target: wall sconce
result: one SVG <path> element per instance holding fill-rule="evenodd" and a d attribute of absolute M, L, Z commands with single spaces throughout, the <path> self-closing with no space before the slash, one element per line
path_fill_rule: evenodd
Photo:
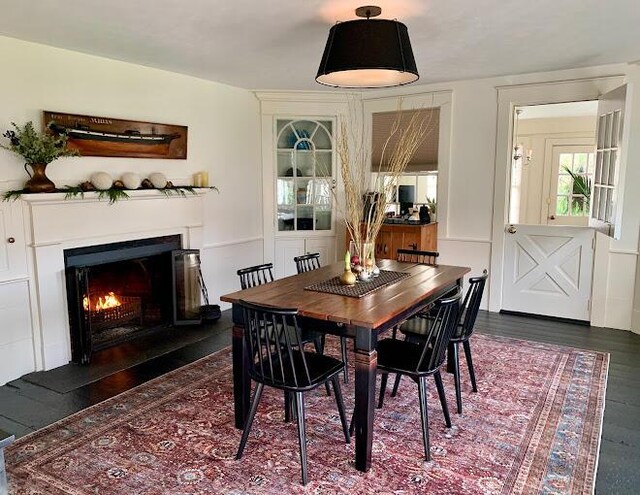
<path fill-rule="evenodd" d="M 525 161 L 524 164 L 528 164 L 531 162 L 533 155 L 533 150 L 530 148 L 525 150 L 523 145 L 517 142 L 518 136 L 518 127 L 520 114 L 524 111 L 519 108 L 515 110 L 515 117 L 513 135 L 513 140 L 515 143 L 513 149 L 513 160 L 517 162 L 524 157 Z"/>

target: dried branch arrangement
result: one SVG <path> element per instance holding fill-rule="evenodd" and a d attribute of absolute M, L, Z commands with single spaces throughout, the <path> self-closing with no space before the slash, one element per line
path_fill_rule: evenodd
<path fill-rule="evenodd" d="M 344 204 L 337 200 L 338 209 L 343 216 L 348 233 L 358 249 L 365 243 L 374 243 L 385 219 L 387 206 L 393 199 L 398 178 L 402 175 L 411 159 L 422 142 L 435 128 L 432 124 L 433 113 L 426 111 L 411 112 L 410 117 L 403 118 L 400 101 L 398 107 L 397 117 L 385 142 L 380 163 L 377 166 L 377 176 L 371 188 L 369 151 L 365 146 L 363 126 L 352 111 L 348 117 L 341 119 L 337 137 L 336 149 L 340 163 L 340 172 L 344 187 Z M 370 253 L 358 253 L 362 257 L 367 257 Z M 365 205 L 367 198 L 369 198 L 369 205 Z M 382 170 L 387 180 L 382 177 Z"/>

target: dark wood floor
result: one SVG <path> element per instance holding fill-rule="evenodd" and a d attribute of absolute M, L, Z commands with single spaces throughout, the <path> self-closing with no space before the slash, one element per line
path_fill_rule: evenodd
<path fill-rule="evenodd" d="M 481 312 L 476 327 L 478 332 L 609 352 L 611 356 L 596 490 L 597 494 L 640 494 L 640 336 L 624 331 L 597 328 L 520 316 Z M 165 373 L 183 366 L 230 344 L 230 315 L 225 311 L 221 320 L 211 327 L 211 332 L 202 334 L 202 338 L 181 348 L 64 393 L 58 392 L 22 379 L 16 380 L 0 388 L 0 428 L 19 437 Z"/>

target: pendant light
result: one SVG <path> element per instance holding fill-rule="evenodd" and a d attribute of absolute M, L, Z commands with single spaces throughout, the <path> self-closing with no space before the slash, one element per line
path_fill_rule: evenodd
<path fill-rule="evenodd" d="M 379 88 L 405 85 L 416 81 L 419 77 L 406 25 L 396 20 L 382 19 L 371 19 L 381 14 L 381 8 L 373 5 L 356 8 L 356 15 L 365 19 L 360 19 L 336 23 L 330 30 L 327 42 L 316 78 L 317 82 L 326 86 L 349 88 Z"/>

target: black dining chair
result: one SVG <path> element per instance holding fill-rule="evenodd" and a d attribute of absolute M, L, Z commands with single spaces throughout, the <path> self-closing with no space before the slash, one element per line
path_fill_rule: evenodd
<path fill-rule="evenodd" d="M 446 427 L 451 427 L 451 421 L 441 376 L 440 369 L 445 360 L 447 346 L 457 324 L 460 296 L 459 290 L 454 296 L 437 300 L 433 309 L 434 315 L 433 323 L 427 336 L 420 342 L 387 338 L 380 341 L 377 347 L 377 362 L 378 370 L 382 373 L 379 406 L 381 408 L 389 374 L 394 372 L 400 376 L 410 376 L 418 385 L 418 390 L 425 459 L 431 461 L 430 451 L 427 403 L 427 379 L 431 374 L 434 378 L 445 420 Z"/>
<path fill-rule="evenodd" d="M 298 274 L 314 270 L 320 268 L 320 253 L 307 253 L 307 254 L 299 256 L 294 257 L 294 261 L 296 265 L 297 272 Z"/>
<path fill-rule="evenodd" d="M 345 440 L 350 444 L 350 436 L 346 420 L 344 405 L 338 375 L 345 366 L 342 361 L 326 355 L 304 351 L 296 309 L 275 309 L 240 301 L 245 325 L 245 342 L 249 356 L 253 356 L 250 362 L 249 375 L 256 385 L 236 458 L 241 459 L 265 385 L 282 390 L 291 396 L 296 410 L 303 486 L 308 482 L 307 466 L 304 394 L 329 381 L 333 383 L 336 402 Z M 277 344 L 284 341 L 284 345 Z"/>
<path fill-rule="evenodd" d="M 239 277 L 242 290 L 272 282 L 274 281 L 273 270 L 273 263 L 267 263 L 240 269 L 236 272 Z"/>
<path fill-rule="evenodd" d="M 413 263 L 434 266 L 437 264 L 437 259 L 439 256 L 439 252 L 409 249 L 397 249 L 396 254 L 396 260 L 400 262 Z M 394 339 L 397 337 L 397 333 L 399 326 L 394 326 L 392 335 Z M 422 310 L 416 317 L 430 310 L 430 306 Z M 400 378 L 396 377 L 396 381 L 398 382 Z M 397 390 L 396 385 L 393 390 Z"/>
<path fill-rule="evenodd" d="M 467 363 L 473 392 L 478 392 L 469 339 L 473 332 L 488 276 L 486 268 L 481 276 L 470 278 L 468 288 L 461 306 L 456 329 L 450 341 L 451 357 L 454 366 L 453 371 L 455 384 L 457 408 L 458 414 L 462 413 L 462 403 L 459 358 L 459 345 L 462 343 Z M 429 316 L 407 320 L 400 328 L 400 332 L 404 334 L 406 339 L 412 341 L 422 341 L 428 334 L 430 325 L 433 317 Z M 398 392 L 395 384 L 393 396 Z M 399 383 L 398 376 L 395 383 Z"/>
<path fill-rule="evenodd" d="M 250 288 L 266 284 L 274 281 L 273 270 L 273 263 L 267 263 L 241 269 L 236 272 L 240 279 L 241 288 L 244 290 Z M 318 332 L 305 328 L 300 331 L 303 345 L 310 343 L 314 345 L 316 352 L 323 354 L 324 342 L 323 344 L 324 333 Z M 290 408 L 286 399 L 285 402 L 285 421 L 290 421 Z M 326 388 L 327 395 L 331 394 L 328 382 Z"/>
<path fill-rule="evenodd" d="M 310 253 L 293 258 L 297 269 L 297 273 L 300 274 L 320 268 L 320 253 Z M 343 379 L 345 384 L 349 384 L 348 365 L 348 361 L 347 340 L 345 336 L 340 336 L 341 354 L 342 359 L 345 364 L 344 375 Z M 324 336 L 322 342 L 324 349 Z"/>

